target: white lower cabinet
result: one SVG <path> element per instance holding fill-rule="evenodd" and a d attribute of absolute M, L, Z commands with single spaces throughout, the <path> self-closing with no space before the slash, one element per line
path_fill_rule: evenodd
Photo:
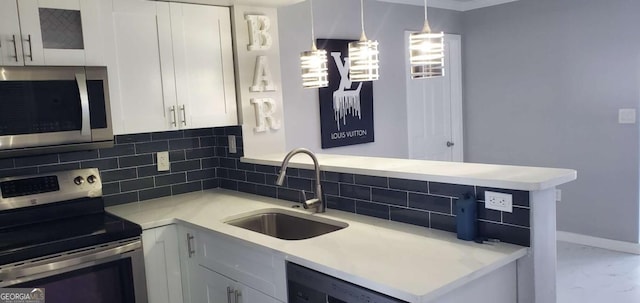
<path fill-rule="evenodd" d="M 187 303 L 198 303 L 202 302 L 221 303 L 267 303 L 286 302 L 286 280 L 284 256 L 268 249 L 256 246 L 212 232 L 205 232 L 183 226 L 179 226 L 180 259 L 182 271 L 183 299 Z"/>
<path fill-rule="evenodd" d="M 145 270 L 147 282 L 148 298 L 149 303 L 183 303 L 183 294 L 181 280 L 181 274 L 178 238 L 176 225 L 169 225 L 167 226 L 144 230 L 142 236 L 145 265 Z"/>
<path fill-rule="evenodd" d="M 198 271 L 201 283 L 200 287 L 202 287 L 199 291 L 203 291 L 205 296 L 201 302 L 214 303 L 220 303 L 224 302 L 229 303 L 277 303 L 281 302 L 273 298 L 251 288 L 243 284 L 228 278 L 220 274 L 203 267 L 199 267 Z"/>

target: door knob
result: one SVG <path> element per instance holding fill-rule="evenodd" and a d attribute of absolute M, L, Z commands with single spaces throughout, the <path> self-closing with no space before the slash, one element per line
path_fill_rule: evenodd
<path fill-rule="evenodd" d="M 455 145 L 456 144 L 450 141 L 449 141 L 446 143 L 447 147 L 451 147 Z"/>

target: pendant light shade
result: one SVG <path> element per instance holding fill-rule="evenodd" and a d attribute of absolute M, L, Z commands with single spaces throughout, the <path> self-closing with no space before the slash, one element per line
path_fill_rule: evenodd
<path fill-rule="evenodd" d="M 304 88 L 318 88 L 327 87 L 329 83 L 328 80 L 327 55 L 326 50 L 317 50 L 314 43 L 313 49 L 310 51 L 303 51 L 300 56 L 302 71 L 302 80 Z"/>
<path fill-rule="evenodd" d="M 425 0 L 425 23 L 422 32 L 411 34 L 409 44 L 411 72 L 412 79 L 420 79 L 444 76 L 444 32 L 432 33 L 427 17 L 427 1 Z"/>
<path fill-rule="evenodd" d="M 378 57 L 379 53 L 378 48 L 378 41 L 367 39 L 364 29 L 364 15 L 363 0 L 361 0 L 361 14 L 362 34 L 359 41 L 349 43 L 349 55 L 350 67 L 349 71 L 350 79 L 353 82 L 373 81 L 379 79 L 379 61 Z"/>
<path fill-rule="evenodd" d="M 312 47 L 310 51 L 301 52 L 300 59 L 301 63 L 303 88 L 318 88 L 327 87 L 329 83 L 328 81 L 327 52 L 324 50 L 318 50 L 316 46 L 313 21 L 313 11 L 312 0 L 309 0 L 311 13 L 311 25 Z"/>

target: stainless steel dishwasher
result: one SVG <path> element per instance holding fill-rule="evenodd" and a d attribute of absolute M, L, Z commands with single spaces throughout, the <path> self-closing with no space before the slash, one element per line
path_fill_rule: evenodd
<path fill-rule="evenodd" d="M 324 274 L 293 263 L 287 262 L 286 269 L 287 274 L 288 300 L 289 303 L 398 303 L 405 302 L 342 280 Z"/>

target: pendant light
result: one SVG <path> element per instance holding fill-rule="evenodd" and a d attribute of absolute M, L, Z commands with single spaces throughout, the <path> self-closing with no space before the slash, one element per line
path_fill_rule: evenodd
<path fill-rule="evenodd" d="M 327 52 L 324 50 L 318 50 L 315 41 L 313 10 L 312 0 L 309 0 L 311 15 L 311 28 L 312 46 L 311 50 L 302 52 L 300 56 L 302 73 L 302 80 L 303 88 L 318 88 L 327 87 L 329 83 L 328 81 Z"/>
<path fill-rule="evenodd" d="M 425 21 L 422 32 L 410 34 L 410 55 L 411 75 L 412 79 L 420 79 L 444 76 L 444 32 L 432 33 L 428 20 L 427 13 L 427 0 L 424 1 Z"/>
<path fill-rule="evenodd" d="M 361 0 L 361 18 L 362 32 L 360 40 L 356 42 L 352 42 L 348 44 L 349 53 L 350 67 L 349 71 L 350 79 L 353 82 L 373 81 L 379 79 L 378 41 L 374 40 L 368 40 L 365 33 L 364 26 L 364 15 L 363 0 Z"/>

